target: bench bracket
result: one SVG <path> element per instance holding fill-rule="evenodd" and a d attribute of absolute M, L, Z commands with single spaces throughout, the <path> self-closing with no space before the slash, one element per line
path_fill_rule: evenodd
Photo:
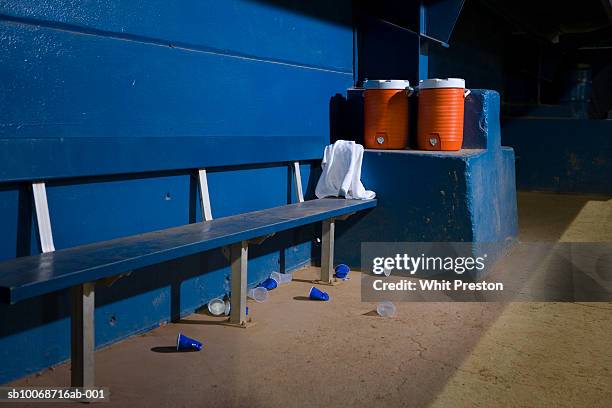
<path fill-rule="evenodd" d="M 295 182 L 296 194 L 298 202 L 304 202 L 304 198 L 303 193 L 301 175 L 300 166 L 298 161 L 294 161 L 296 162 L 293 162 L 294 176 Z"/>
<path fill-rule="evenodd" d="M 271 237 L 275 235 L 275 233 L 271 233 L 266 235 L 248 240 L 248 244 L 253 244 L 257 245 L 261 244 L 266 240 Z M 231 260 L 231 246 L 226 246 L 222 248 L 222 252 L 224 256 L 227 260 Z"/>
<path fill-rule="evenodd" d="M 32 185 L 36 216 L 42 252 L 46 253 L 55 251 L 52 232 L 46 190 L 45 182 L 34 182 Z"/>
<path fill-rule="evenodd" d="M 275 235 L 275 233 L 271 233 L 266 235 L 252 239 L 248 240 L 249 245 L 250 244 L 254 244 L 258 245 L 263 243 L 266 240 L 271 237 Z"/>
<path fill-rule="evenodd" d="M 200 202 L 201 206 L 202 216 L 205 221 L 209 221 L 213 219 L 212 214 L 208 186 L 206 170 L 204 169 L 198 169 L 198 176 L 200 195 Z"/>
<path fill-rule="evenodd" d="M 341 216 L 335 217 L 335 220 L 342 221 L 346 220 L 347 219 L 356 213 L 354 212 L 346 214 L 345 214 Z"/>
<path fill-rule="evenodd" d="M 96 281 L 96 284 L 103 285 L 107 287 L 111 287 L 114 283 L 123 278 L 130 276 L 132 273 L 132 271 L 128 271 L 128 272 L 117 275 L 104 278 L 100 279 Z"/>

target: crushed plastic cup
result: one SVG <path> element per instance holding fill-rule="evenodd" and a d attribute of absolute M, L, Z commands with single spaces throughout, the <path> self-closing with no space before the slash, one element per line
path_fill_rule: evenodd
<path fill-rule="evenodd" d="M 247 292 L 247 296 L 252 299 L 259 303 L 264 302 L 268 300 L 268 291 L 266 288 L 262 287 L 255 287 L 257 288 L 249 289 Z"/>
<path fill-rule="evenodd" d="M 282 274 L 278 272 L 272 272 L 270 276 L 270 278 L 271 278 L 277 281 L 279 285 L 290 283 L 292 280 L 292 274 L 288 273 L 284 273 Z"/>
<path fill-rule="evenodd" d="M 188 337 L 179 332 L 177 339 L 177 351 L 199 351 L 203 348 L 202 343 L 194 339 Z"/>
<path fill-rule="evenodd" d="M 215 298 L 211 300 L 208 303 L 207 307 L 210 314 L 214 316 L 219 316 L 223 314 L 224 314 L 226 306 L 225 302 L 220 298 Z"/>
<path fill-rule="evenodd" d="M 310 291 L 309 294 L 309 298 L 312 300 L 324 301 L 328 301 L 329 299 L 329 295 L 325 292 L 324 292 L 313 286 Z"/>
<path fill-rule="evenodd" d="M 272 278 L 268 278 L 261 282 L 259 286 L 267 289 L 268 290 L 272 290 L 276 288 L 277 288 L 278 284 L 279 284 L 278 281 Z"/>
<path fill-rule="evenodd" d="M 337 278 L 342 279 L 346 279 L 350 271 L 350 268 L 345 264 L 340 264 L 336 266 L 335 270 L 335 274 Z"/>
<path fill-rule="evenodd" d="M 384 317 L 392 317 L 396 314 L 396 309 L 395 305 L 391 302 L 387 301 L 383 301 L 383 302 L 378 303 L 377 308 L 376 310 L 379 316 Z"/>

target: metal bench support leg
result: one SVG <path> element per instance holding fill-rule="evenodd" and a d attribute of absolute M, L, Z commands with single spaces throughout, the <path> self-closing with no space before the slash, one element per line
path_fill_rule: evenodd
<path fill-rule="evenodd" d="M 233 325 L 246 326 L 247 322 L 246 308 L 247 290 L 247 272 L 248 244 L 247 240 L 230 245 L 231 279 L 231 310 L 229 323 Z"/>
<path fill-rule="evenodd" d="M 332 282 L 334 271 L 334 245 L 335 223 L 335 219 L 330 219 L 322 222 L 322 236 L 321 259 L 321 283 L 326 284 L 332 284 Z"/>
<path fill-rule="evenodd" d="M 94 387 L 94 308 L 95 291 L 94 291 L 95 283 L 92 282 L 73 287 L 71 294 L 72 309 L 71 328 L 71 387 Z"/>

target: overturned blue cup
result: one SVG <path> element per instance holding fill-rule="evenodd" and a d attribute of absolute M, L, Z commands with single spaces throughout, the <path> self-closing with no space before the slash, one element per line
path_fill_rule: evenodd
<path fill-rule="evenodd" d="M 310 300 L 328 301 L 329 299 L 329 295 L 325 292 L 324 292 L 313 286 L 310 291 L 309 296 Z"/>
<path fill-rule="evenodd" d="M 335 270 L 335 274 L 337 278 L 341 279 L 345 279 L 348 275 L 350 271 L 350 268 L 345 264 L 340 264 L 336 266 Z"/>
<path fill-rule="evenodd" d="M 177 351 L 200 351 L 202 348 L 202 343 L 194 339 L 188 337 L 179 332 L 177 339 Z"/>
<path fill-rule="evenodd" d="M 271 278 L 268 278 L 262 282 L 259 286 L 264 288 L 268 290 L 272 290 L 278 287 L 278 282 L 275 280 Z"/>

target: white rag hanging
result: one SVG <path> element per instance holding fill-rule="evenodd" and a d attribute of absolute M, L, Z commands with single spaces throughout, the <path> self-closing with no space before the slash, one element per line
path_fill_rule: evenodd
<path fill-rule="evenodd" d="M 366 190 L 360 180 L 361 174 L 361 168 L 364 150 L 363 146 L 352 141 L 339 140 L 325 148 L 322 164 L 322 173 L 315 190 L 315 193 L 318 198 L 330 197 L 331 196 L 337 197 L 342 196 L 348 199 L 371 199 L 376 196 L 375 192 Z"/>

